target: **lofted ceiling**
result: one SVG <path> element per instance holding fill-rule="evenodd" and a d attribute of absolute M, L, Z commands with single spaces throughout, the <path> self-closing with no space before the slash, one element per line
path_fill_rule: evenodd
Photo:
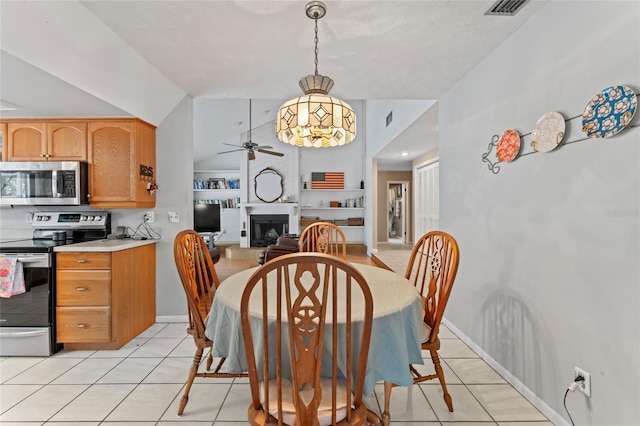
<path fill-rule="evenodd" d="M 48 1 L 38 24 L 56 25 L 55 12 L 75 3 L 97 20 L 92 25 L 96 32 L 111 32 L 122 45 L 122 51 L 131 50 L 159 72 L 168 84 L 195 98 L 284 100 L 301 95 L 297 82 L 302 76 L 313 73 L 313 22 L 304 13 L 306 0 L 275 1 L 265 0 L 171 1 L 92 0 L 78 2 Z M 327 15 L 319 21 L 319 73 L 330 76 L 336 83 L 330 94 L 343 99 L 414 99 L 437 100 L 496 47 L 503 42 L 546 2 L 531 0 L 514 16 L 486 16 L 485 12 L 494 4 L 494 0 L 460 0 L 390 1 L 327 0 Z M 79 67 L 76 76 L 70 67 L 46 65 L 54 56 L 48 54 L 47 37 L 41 37 L 30 44 L 24 28 L 33 14 L 22 10 L 40 2 L 2 2 L 3 21 L 2 50 L 47 72 L 127 113 L 142 116 L 138 109 L 144 107 L 126 98 L 127 92 L 109 96 L 104 88 L 116 83 L 104 79 L 88 84 L 87 68 Z M 437 147 L 437 112 L 432 112 L 415 122 L 416 128 L 407 130 L 377 156 L 391 160 L 397 152 L 411 147 L 411 159 Z M 108 44 L 102 50 L 83 28 L 73 28 L 60 24 L 56 31 L 68 31 L 77 44 L 87 43 L 87 48 L 76 52 L 78 62 L 98 61 L 121 80 L 127 79 L 128 64 L 109 64 L 103 56 L 119 54 Z M 159 90 L 154 107 L 167 112 L 156 112 L 156 116 L 169 113 L 175 105 L 175 95 L 162 97 Z M 223 119 L 231 123 L 246 120 L 246 111 L 237 111 L 237 117 L 230 114 Z M 4 99 L 30 109 L 32 100 L 8 99 Z M 11 27 L 10 12 L 24 20 Z"/>

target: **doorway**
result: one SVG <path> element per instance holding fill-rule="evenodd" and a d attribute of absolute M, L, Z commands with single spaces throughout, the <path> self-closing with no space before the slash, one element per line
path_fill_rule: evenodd
<path fill-rule="evenodd" d="M 389 244 L 408 244 L 409 219 L 409 215 L 407 209 L 410 206 L 409 201 L 409 182 L 405 181 L 395 182 L 389 181 L 387 185 L 387 235 Z"/>

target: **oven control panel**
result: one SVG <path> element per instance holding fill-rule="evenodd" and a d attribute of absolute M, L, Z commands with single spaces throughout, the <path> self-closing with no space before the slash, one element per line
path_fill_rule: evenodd
<path fill-rule="evenodd" d="M 104 228 L 108 220 L 109 216 L 109 212 L 36 212 L 33 217 L 32 226 L 38 228 L 72 229 L 77 228 Z"/>

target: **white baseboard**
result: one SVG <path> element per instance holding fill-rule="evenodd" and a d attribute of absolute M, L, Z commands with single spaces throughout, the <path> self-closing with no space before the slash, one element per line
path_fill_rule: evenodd
<path fill-rule="evenodd" d="M 188 323 L 189 321 L 188 316 L 186 315 L 175 315 L 173 316 L 157 316 L 156 318 L 156 322 L 163 323 Z"/>
<path fill-rule="evenodd" d="M 496 361 L 460 330 L 445 319 L 443 318 L 442 323 L 446 325 L 455 335 L 467 345 L 495 370 L 510 384 L 555 425 L 570 426 L 570 424 L 559 414 L 549 406 L 532 391 Z"/>

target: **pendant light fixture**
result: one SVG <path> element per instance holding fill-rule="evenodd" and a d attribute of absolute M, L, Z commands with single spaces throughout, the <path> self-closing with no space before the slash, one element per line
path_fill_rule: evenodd
<path fill-rule="evenodd" d="M 304 77 L 300 80 L 299 84 L 305 95 L 285 102 L 278 111 L 275 126 L 278 139 L 282 142 L 301 147 L 333 147 L 348 144 L 356 137 L 356 117 L 354 111 L 346 102 L 327 95 L 334 83 L 330 77 L 318 74 L 318 20 L 325 16 L 327 8 L 325 4 L 319 1 L 312 1 L 306 5 L 306 15 L 315 22 L 315 35 L 314 39 L 315 47 L 315 73 Z"/>

